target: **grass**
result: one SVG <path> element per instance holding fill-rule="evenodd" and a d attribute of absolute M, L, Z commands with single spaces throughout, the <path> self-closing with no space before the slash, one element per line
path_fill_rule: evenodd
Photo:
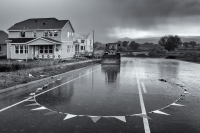
<path fill-rule="evenodd" d="M 0 76 L 0 89 L 3 89 L 17 85 L 27 83 L 31 81 L 38 80 L 43 78 L 52 76 L 63 73 L 80 68 L 84 67 L 89 66 L 95 63 L 99 63 L 101 61 L 95 61 L 93 62 L 88 62 L 77 65 L 64 66 L 60 67 L 48 67 L 48 65 L 41 70 L 37 71 L 29 70 L 20 70 L 8 72 L 1 73 Z M 32 76 L 33 74 L 33 77 L 29 77 L 29 72 Z M 46 75 L 44 76 L 39 76 L 41 75 Z"/>
<path fill-rule="evenodd" d="M 28 62 L 22 61 L 20 62 L 16 60 L 8 61 L 10 60 L 1 60 L 0 63 L 0 72 L 7 72 L 20 70 L 25 69 L 29 69 L 39 67 L 45 67 L 49 66 L 56 65 L 64 63 L 68 63 L 75 62 L 83 60 L 86 60 L 86 58 L 78 58 L 80 59 L 72 58 L 74 59 L 66 60 L 29 60 Z"/>

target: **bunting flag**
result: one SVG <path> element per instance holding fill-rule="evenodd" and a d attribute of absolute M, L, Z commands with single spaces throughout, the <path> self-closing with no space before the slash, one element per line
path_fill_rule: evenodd
<path fill-rule="evenodd" d="M 185 106 L 185 105 L 174 103 L 170 104 L 174 106 Z"/>
<path fill-rule="evenodd" d="M 98 116 L 96 117 L 90 117 L 94 123 L 95 123 L 102 117 Z"/>
<path fill-rule="evenodd" d="M 166 113 L 158 110 L 154 110 L 156 111 L 152 111 L 151 113 L 163 114 L 164 115 L 170 115 Z"/>
<path fill-rule="evenodd" d="M 126 123 L 126 121 L 125 116 L 113 116 L 113 117 Z"/>
<path fill-rule="evenodd" d="M 58 79 L 56 80 L 60 80 L 62 79 Z"/>
<path fill-rule="evenodd" d="M 30 93 L 31 94 L 28 94 L 32 96 L 36 94 L 34 93 Z"/>
<path fill-rule="evenodd" d="M 40 91 L 44 88 L 37 88 L 36 92 Z"/>
<path fill-rule="evenodd" d="M 184 94 L 188 94 L 188 92 L 186 91 L 184 91 Z"/>
<path fill-rule="evenodd" d="M 29 72 L 29 77 L 34 77 L 30 74 Z"/>
<path fill-rule="evenodd" d="M 35 103 L 26 105 L 24 106 L 35 106 L 40 105 L 38 103 Z"/>
<path fill-rule="evenodd" d="M 35 101 L 35 99 L 28 99 L 30 100 L 26 100 L 29 101 Z"/>
<path fill-rule="evenodd" d="M 67 115 L 64 119 L 64 120 L 72 118 L 77 116 L 78 115 L 68 114 Z"/>
<path fill-rule="evenodd" d="M 43 115 L 50 115 L 59 113 L 55 111 L 51 111 L 45 114 Z"/>
<path fill-rule="evenodd" d="M 130 116 L 136 116 L 144 118 L 151 119 L 150 117 L 149 117 L 145 114 L 135 114 Z"/>
<path fill-rule="evenodd" d="M 43 107 L 36 108 L 31 110 L 43 110 L 48 108 L 42 106 Z"/>

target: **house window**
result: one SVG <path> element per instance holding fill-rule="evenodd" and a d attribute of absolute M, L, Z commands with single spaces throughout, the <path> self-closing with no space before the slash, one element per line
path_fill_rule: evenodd
<path fill-rule="evenodd" d="M 70 52 L 70 45 L 67 45 L 67 52 Z"/>
<path fill-rule="evenodd" d="M 53 53 L 53 45 L 49 45 L 49 53 Z"/>
<path fill-rule="evenodd" d="M 47 37 L 48 35 L 48 31 L 44 31 L 44 37 Z"/>
<path fill-rule="evenodd" d="M 81 46 L 81 50 L 84 50 L 84 46 Z"/>
<path fill-rule="evenodd" d="M 68 33 L 68 39 L 69 37 L 69 31 Z"/>
<path fill-rule="evenodd" d="M 51 45 L 47 45 L 43 46 L 40 46 L 40 51 L 39 49 L 41 55 L 43 53 L 46 53 L 44 54 L 53 53 L 53 46 Z"/>
<path fill-rule="evenodd" d="M 1 44 L 0 46 L 0 52 L 1 50 Z"/>
<path fill-rule="evenodd" d="M 25 47 L 25 53 L 28 53 L 28 46 L 27 45 L 23 46 Z"/>
<path fill-rule="evenodd" d="M 23 45 L 19 45 L 20 47 L 20 53 L 23 53 L 24 49 Z"/>
<path fill-rule="evenodd" d="M 19 53 L 19 45 L 15 45 L 15 53 Z"/>
<path fill-rule="evenodd" d="M 36 31 L 33 31 L 33 37 L 36 37 Z"/>
<path fill-rule="evenodd" d="M 81 43 L 84 43 L 85 41 L 86 40 L 81 40 Z"/>
<path fill-rule="evenodd" d="M 40 53 L 43 53 L 43 46 L 38 47 L 40 48 Z"/>
<path fill-rule="evenodd" d="M 21 31 L 20 33 L 20 37 L 25 37 L 25 31 Z"/>
<path fill-rule="evenodd" d="M 58 36 L 58 31 L 54 31 L 54 36 Z"/>
<path fill-rule="evenodd" d="M 49 31 L 49 36 L 53 36 L 53 32 L 51 31 Z"/>

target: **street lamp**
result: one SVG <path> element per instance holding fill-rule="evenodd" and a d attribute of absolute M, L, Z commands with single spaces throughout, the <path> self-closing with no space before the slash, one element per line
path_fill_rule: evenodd
<path fill-rule="evenodd" d="M 92 54 L 94 57 L 94 30 L 92 30 L 93 32 L 93 47 L 92 45 L 93 49 L 93 54 Z"/>

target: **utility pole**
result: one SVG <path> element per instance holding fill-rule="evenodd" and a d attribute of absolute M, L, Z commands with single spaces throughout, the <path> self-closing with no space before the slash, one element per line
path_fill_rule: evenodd
<path fill-rule="evenodd" d="M 93 57 L 94 55 L 94 30 L 92 30 L 93 32 Z"/>

